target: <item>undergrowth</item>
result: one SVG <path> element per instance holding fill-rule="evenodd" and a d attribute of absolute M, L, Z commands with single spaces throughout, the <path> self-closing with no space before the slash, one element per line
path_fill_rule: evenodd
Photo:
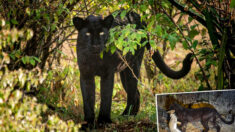
<path fill-rule="evenodd" d="M 79 79 L 80 73 L 76 65 L 69 65 L 58 67 L 55 69 L 44 71 L 37 69 L 30 71 L 22 71 L 24 70 L 1 72 L 0 107 L 0 131 L 43 131 L 47 130 L 70 131 L 77 131 L 83 122 L 83 103 L 80 88 L 80 81 Z M 141 103 L 139 113 L 135 116 L 121 116 L 121 115 L 125 108 L 126 102 L 126 94 L 123 88 L 118 74 L 115 75 L 115 80 L 111 116 L 113 123 L 101 128 L 97 128 L 97 131 L 151 131 L 156 131 L 157 127 L 156 124 L 156 108 L 154 95 L 158 93 L 166 93 L 188 91 L 197 91 L 199 82 L 194 76 L 194 68 L 185 78 L 178 80 L 173 80 L 168 78 L 161 73 L 159 73 L 150 80 L 147 79 L 144 67 L 142 64 L 141 71 L 141 77 L 139 80 L 138 88 L 140 92 L 140 99 Z M 96 99 L 95 112 L 97 117 L 99 112 L 100 96 L 100 77 L 95 77 L 96 91 Z"/>

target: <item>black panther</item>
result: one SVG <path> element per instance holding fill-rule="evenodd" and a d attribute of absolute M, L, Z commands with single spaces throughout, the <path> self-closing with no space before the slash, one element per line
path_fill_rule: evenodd
<path fill-rule="evenodd" d="M 212 125 L 216 128 L 217 132 L 220 132 L 220 127 L 216 122 L 217 117 L 219 117 L 223 123 L 224 122 L 226 124 L 232 124 L 234 121 L 234 114 L 232 117 L 231 121 L 227 121 L 221 117 L 221 116 L 216 109 L 208 107 L 205 107 L 193 109 L 185 108 L 180 105 L 176 103 L 172 103 L 169 109 L 170 110 L 175 110 L 175 113 L 179 122 L 181 122 L 180 128 L 183 132 L 184 131 L 186 130 L 182 128 L 186 125 L 187 125 L 188 122 L 195 122 L 200 121 L 204 128 L 203 132 L 208 132 L 209 130 L 208 122 L 211 121 L 212 121 Z"/>
<path fill-rule="evenodd" d="M 125 109 L 122 115 L 136 115 L 139 109 L 140 101 L 140 94 L 137 88 L 137 81 L 132 72 L 128 67 L 120 68 L 120 66 L 124 63 L 116 51 L 114 54 L 108 52 L 104 52 L 102 60 L 100 57 L 100 54 L 106 47 L 107 42 L 109 38 L 109 32 L 110 28 L 117 26 L 121 26 L 129 24 L 136 24 L 136 29 L 144 29 L 145 23 L 141 21 L 140 17 L 137 13 L 129 11 L 126 15 L 124 19 L 121 19 L 120 14 L 114 18 L 112 14 L 108 16 L 103 19 L 99 16 L 95 16 L 91 15 L 84 19 L 77 17 L 73 17 L 73 22 L 75 26 L 79 33 L 77 39 L 77 59 L 80 71 L 80 82 L 83 99 L 84 107 L 85 120 L 89 125 L 94 123 L 95 116 L 94 112 L 95 96 L 95 89 L 94 76 L 101 76 L 101 104 L 98 119 L 98 123 L 111 123 L 110 114 L 111 108 L 113 87 L 114 81 L 114 72 L 120 71 L 121 80 L 124 88 L 127 94 L 127 104 Z M 184 60 L 182 69 L 178 71 L 174 71 L 169 68 L 165 63 L 162 58 L 158 51 L 153 54 L 152 58 L 161 71 L 167 76 L 174 79 L 178 79 L 184 77 L 190 70 L 192 60 L 191 58 L 192 54 L 188 54 Z M 141 63 L 144 53 L 145 47 L 140 47 L 135 51 L 135 55 L 129 54 L 126 55 L 125 58 L 136 76 L 139 77 Z M 146 45 L 147 49 L 151 49 L 150 48 L 149 44 Z M 146 40 L 142 40 L 143 43 Z"/>

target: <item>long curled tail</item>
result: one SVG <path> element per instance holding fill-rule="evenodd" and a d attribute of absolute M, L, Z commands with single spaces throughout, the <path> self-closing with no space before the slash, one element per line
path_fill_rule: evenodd
<path fill-rule="evenodd" d="M 192 65 L 193 59 L 190 57 L 192 57 L 192 53 L 187 54 L 187 55 L 184 60 L 183 63 L 183 68 L 182 66 L 181 70 L 177 71 L 172 70 L 171 68 L 167 66 L 160 54 L 159 51 L 157 51 L 153 54 L 152 58 L 154 61 L 156 65 L 166 76 L 171 78 L 174 79 L 179 79 L 183 77 L 188 74 L 191 68 L 191 63 Z"/>
<path fill-rule="evenodd" d="M 172 70 L 170 67 L 168 67 L 162 58 L 159 52 L 160 51 L 158 51 L 153 54 L 152 58 L 154 61 L 157 67 L 167 76 L 173 79 L 179 79 L 187 75 L 191 68 L 191 65 L 193 61 L 193 59 L 191 59 L 192 55 L 190 52 L 186 57 L 183 62 L 183 66 L 181 70 L 177 71 Z M 141 21 L 141 19 L 140 15 L 134 12 L 129 12 L 128 14 L 127 12 L 127 17 L 128 23 L 136 24 L 138 26 L 135 28 L 139 29 L 143 29 L 145 28 L 147 24 L 143 21 Z M 146 46 L 149 51 L 151 47 L 149 43 L 148 42 Z M 144 42 L 145 40 L 143 39 L 142 41 Z M 148 39 L 149 41 L 149 38 Z"/>
<path fill-rule="evenodd" d="M 222 121 L 226 124 L 232 124 L 234 121 L 234 117 L 235 115 L 232 115 L 232 117 L 231 121 L 227 121 L 221 117 L 221 115 L 217 112 L 218 117 L 222 120 L 220 121 Z"/>

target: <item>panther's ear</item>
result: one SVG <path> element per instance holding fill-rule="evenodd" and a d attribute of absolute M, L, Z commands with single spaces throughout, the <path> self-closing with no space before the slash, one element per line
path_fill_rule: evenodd
<path fill-rule="evenodd" d="M 112 26 L 114 19 L 113 15 L 108 15 L 110 16 L 105 17 L 103 21 L 104 22 L 104 26 L 107 26 L 105 27 L 110 28 Z"/>
<path fill-rule="evenodd" d="M 81 19 L 83 18 L 78 17 L 74 17 L 73 19 L 73 23 L 77 30 L 80 30 L 83 26 L 84 28 L 85 23 L 86 24 L 85 20 Z"/>

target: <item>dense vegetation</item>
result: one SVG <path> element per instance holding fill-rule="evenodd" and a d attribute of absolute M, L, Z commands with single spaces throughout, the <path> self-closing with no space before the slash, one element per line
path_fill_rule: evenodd
<path fill-rule="evenodd" d="M 137 130 L 156 129 L 154 94 L 165 92 L 190 91 L 212 89 L 226 89 L 235 87 L 235 61 L 235 12 L 233 8 L 235 4 L 234 0 L 163 0 L 85 0 L 83 1 L 77 0 L 2 0 L 0 2 L 0 131 L 24 131 L 28 130 L 37 131 L 55 130 L 68 131 L 76 131 L 80 126 L 83 117 L 81 96 L 79 82 L 79 72 L 76 63 L 76 57 L 74 57 L 76 33 L 71 20 L 73 16 L 85 17 L 90 14 L 96 14 L 105 16 L 114 11 L 120 9 L 126 9 L 121 12 L 123 16 L 130 10 L 137 12 L 142 15 L 142 20 L 146 22 L 147 26 L 145 30 L 137 31 L 133 30 L 135 25 L 129 25 L 120 29 L 113 29 L 110 33 L 111 37 L 110 42 L 115 43 L 110 47 L 111 53 L 117 49 L 123 50 L 123 55 L 131 51 L 134 55 L 134 50 L 137 46 L 141 38 L 148 36 L 150 44 L 153 50 L 145 54 L 145 59 L 141 71 L 142 76 L 139 80 L 139 87 L 141 94 L 141 109 L 137 117 L 119 117 L 124 108 L 126 96 L 121 85 L 119 77 L 116 77 L 113 98 L 112 117 L 115 123 L 103 129 L 110 130 L 115 129 L 126 129 L 132 131 Z M 157 71 L 155 66 L 151 59 L 151 52 L 157 49 L 160 50 L 166 58 L 168 54 L 175 63 L 175 55 L 180 56 L 185 55 L 186 50 L 194 54 L 196 64 L 188 76 L 181 80 L 172 80 L 167 78 Z M 173 67 L 178 67 L 178 61 Z M 95 79 L 98 85 L 99 77 Z M 99 107 L 99 103 L 97 103 L 95 108 Z M 99 90 L 97 90 L 97 97 L 99 94 Z M 128 36 L 128 43 L 125 41 Z"/>

